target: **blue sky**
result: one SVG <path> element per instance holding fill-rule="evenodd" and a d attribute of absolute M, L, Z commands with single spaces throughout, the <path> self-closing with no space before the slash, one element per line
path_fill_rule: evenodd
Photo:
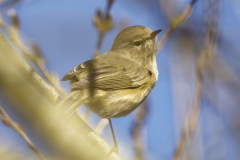
<path fill-rule="evenodd" d="M 105 0 L 92 1 L 62 0 L 39 0 L 34 2 L 26 1 L 16 7 L 17 13 L 20 19 L 21 36 L 27 44 L 33 40 L 39 45 L 47 62 L 47 66 L 49 70 L 57 74 L 60 78 L 75 66 L 91 58 L 95 49 L 97 36 L 97 32 L 92 23 L 93 18 L 96 8 L 104 9 L 106 4 Z M 198 1 L 192 14 L 193 14 L 179 32 L 173 34 L 157 59 L 159 71 L 159 78 L 155 87 L 148 98 L 151 106 L 149 116 L 144 133 L 146 144 L 146 157 L 153 159 L 161 159 L 166 160 L 170 159 L 174 151 L 180 131 L 181 130 L 174 128 L 176 124 L 180 125 L 176 128 L 181 128 L 181 124 L 182 120 L 178 123 L 178 118 L 185 115 L 177 113 L 180 109 L 176 108 L 189 104 L 188 99 L 183 103 L 178 106 L 175 102 L 176 93 L 182 93 L 175 91 L 177 78 L 173 73 L 183 74 L 189 74 L 183 72 L 182 67 L 187 71 L 193 71 L 189 67 L 195 64 L 190 62 L 188 66 L 182 66 L 180 61 L 175 67 L 180 67 L 172 73 L 174 61 L 178 59 L 172 57 L 177 54 L 181 55 L 181 52 L 177 46 L 173 46 L 180 39 L 174 39 L 174 36 L 178 36 L 185 29 L 192 26 L 197 33 L 193 32 L 198 36 L 203 34 L 205 30 L 203 19 L 203 4 Z M 152 30 L 163 29 L 163 33 L 159 34 L 158 38 L 160 38 L 166 30 L 168 26 L 167 19 L 168 15 L 164 15 L 157 0 L 152 0 L 148 2 L 134 0 L 130 1 L 124 0 L 114 2 L 111 11 L 115 25 L 114 29 L 105 36 L 101 52 L 103 53 L 109 50 L 115 37 L 120 30 L 120 22 L 124 20 L 128 21 L 129 25 L 142 25 L 151 28 Z M 120 145 L 119 153 L 123 160 L 125 156 L 133 156 L 132 147 L 133 149 L 130 133 L 130 129 L 133 119 L 136 114 L 134 112 L 124 118 L 113 119 L 113 123 L 118 142 Z M 206 114 L 204 120 L 200 125 L 209 124 L 202 132 L 201 137 L 207 136 L 203 141 L 209 138 L 209 132 L 216 135 L 213 131 L 208 131 L 212 126 L 209 122 L 213 121 L 214 113 L 205 110 Z M 7 129 L 0 123 L 0 129 L 3 134 L 2 138 L 9 139 L 13 136 L 19 139 L 17 143 L 24 143 L 11 129 Z M 223 7 L 222 17 L 220 24 L 225 23 L 228 29 L 232 27 L 232 21 L 228 14 L 229 8 Z M 183 0 L 176 3 L 175 7 L 176 11 L 171 12 L 174 15 L 180 14 L 189 1 Z M 109 127 L 107 127 L 102 136 L 109 144 L 113 145 Z M 100 119 L 92 113 L 91 116 L 91 124 L 93 128 Z M 220 121 L 220 129 L 224 130 L 227 125 L 222 124 L 221 117 L 217 114 L 215 121 Z M 121 148 L 121 143 L 129 148 L 129 153 L 125 154 Z M 69 87 L 68 82 L 60 82 L 65 90 L 69 91 Z M 234 159 L 235 151 L 227 151 L 225 156 L 231 154 Z M 233 145 L 222 143 L 223 147 L 227 148 Z M 188 86 L 187 81 L 182 83 L 177 84 L 183 86 Z M 237 28 L 233 27 L 233 31 L 228 34 L 234 34 Z M 220 29 L 225 30 L 225 25 L 220 25 Z M 198 159 L 208 159 L 206 155 Z M 181 97 L 185 98 L 184 93 L 183 91 Z M 220 137 L 227 137 L 227 133 Z M 239 16 L 239 11 L 234 14 Z M 189 92 L 185 89 L 186 93 L 195 93 Z M 199 51 L 199 45 L 198 48 L 194 51 Z M 225 142 L 230 140 L 227 138 Z M 223 1 L 224 5 L 227 2 Z M 204 45 L 201 42 L 200 46 Z"/>

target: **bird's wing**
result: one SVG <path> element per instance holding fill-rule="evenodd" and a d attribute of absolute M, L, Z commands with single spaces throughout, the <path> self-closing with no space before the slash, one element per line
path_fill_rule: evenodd
<path fill-rule="evenodd" d="M 76 78 L 77 80 L 72 83 L 71 84 L 71 89 L 74 90 L 89 88 L 105 90 L 114 90 L 130 88 L 135 88 L 145 83 L 150 78 L 151 74 L 152 73 L 145 68 L 146 67 L 140 66 L 132 62 L 126 63 L 124 64 L 129 64 L 126 66 L 122 65 L 114 65 L 114 63 L 99 63 L 93 62 L 94 60 L 95 59 L 88 61 L 83 63 L 76 67 L 72 70 L 66 75 L 64 76 L 63 80 L 71 80 L 72 78 Z M 120 64 L 122 63 L 116 62 Z"/>
<path fill-rule="evenodd" d="M 88 68 L 90 67 L 90 66 L 93 62 L 93 60 L 89 60 L 77 66 L 68 72 L 61 80 L 62 81 L 71 80 L 72 78 L 78 74 L 82 73 L 84 71 Z"/>

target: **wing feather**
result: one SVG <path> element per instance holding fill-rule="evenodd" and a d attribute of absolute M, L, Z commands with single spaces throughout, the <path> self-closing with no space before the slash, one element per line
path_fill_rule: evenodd
<path fill-rule="evenodd" d="M 84 63 L 79 65 L 73 69 L 64 76 L 62 80 L 71 80 L 72 78 L 76 78 L 76 81 L 72 82 L 71 85 L 71 89 L 74 90 L 84 89 L 89 88 L 105 90 L 117 90 L 121 89 L 134 88 L 138 87 L 147 82 L 147 81 L 150 77 L 149 76 L 148 71 L 145 67 L 141 66 L 138 65 L 132 62 L 124 64 L 131 64 L 127 66 L 119 66 L 113 64 L 115 63 L 100 63 L 93 62 L 94 60 L 95 59 L 84 62 Z"/>

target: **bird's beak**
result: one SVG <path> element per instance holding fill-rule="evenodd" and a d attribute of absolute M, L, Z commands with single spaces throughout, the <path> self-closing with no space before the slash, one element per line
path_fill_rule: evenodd
<path fill-rule="evenodd" d="M 153 31 L 150 36 L 151 38 L 155 38 L 157 34 L 159 34 L 162 30 L 163 29 L 158 29 L 160 30 Z"/>

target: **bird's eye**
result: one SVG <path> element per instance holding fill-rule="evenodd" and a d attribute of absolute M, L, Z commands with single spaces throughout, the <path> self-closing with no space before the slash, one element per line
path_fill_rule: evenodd
<path fill-rule="evenodd" d="M 142 42 L 143 41 L 136 41 L 132 43 L 134 44 L 133 45 L 138 47 L 141 46 Z"/>

